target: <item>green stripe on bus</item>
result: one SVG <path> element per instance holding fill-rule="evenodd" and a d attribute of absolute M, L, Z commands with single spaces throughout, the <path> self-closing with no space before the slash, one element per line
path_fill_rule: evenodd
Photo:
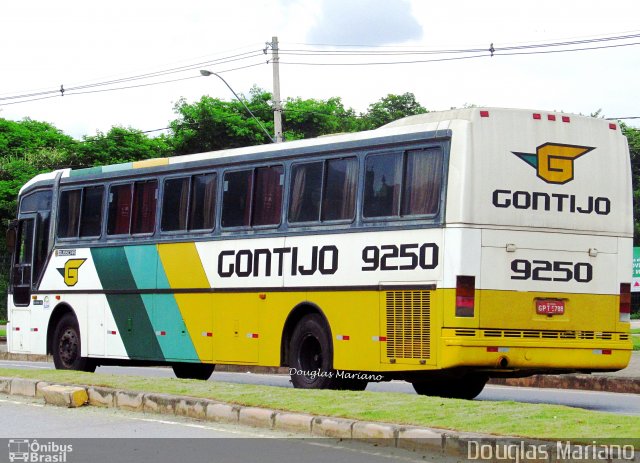
<path fill-rule="evenodd" d="M 89 167 L 91 168 L 87 168 L 72 170 L 69 172 L 70 177 L 83 176 L 100 174 L 103 172 L 102 167 Z"/>
<path fill-rule="evenodd" d="M 184 322 L 177 303 L 173 294 L 152 294 L 141 296 L 153 327 L 154 334 L 159 344 L 165 359 L 180 360 L 195 360 L 199 359 L 189 333 Z M 164 270 L 160 261 L 156 245 L 146 245 L 142 246 L 128 246 L 124 248 L 129 267 L 138 289 L 166 289 L 170 287 Z"/>
<path fill-rule="evenodd" d="M 133 359 L 165 360 L 164 358 L 146 307 L 140 294 L 107 294 L 106 297 L 128 356 Z M 104 290 L 118 290 L 137 289 L 136 284 L 128 263 L 125 251 L 122 247 L 110 247 L 108 248 L 91 248 L 92 257 L 99 277 Z"/>

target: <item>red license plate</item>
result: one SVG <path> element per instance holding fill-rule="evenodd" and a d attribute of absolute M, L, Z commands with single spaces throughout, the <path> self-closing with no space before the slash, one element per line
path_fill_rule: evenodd
<path fill-rule="evenodd" d="M 565 305 L 563 300 L 536 300 L 536 310 L 537 314 L 550 315 L 564 314 L 565 309 Z"/>

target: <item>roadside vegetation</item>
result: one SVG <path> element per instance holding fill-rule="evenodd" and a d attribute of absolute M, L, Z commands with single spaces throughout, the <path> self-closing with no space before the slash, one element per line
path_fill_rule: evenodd
<path fill-rule="evenodd" d="M 316 415 L 348 418 L 471 432 L 550 439 L 590 439 L 596 436 L 600 439 L 636 439 L 640 445 L 637 431 L 640 427 L 640 417 L 589 411 L 562 406 L 511 402 L 465 401 L 396 393 L 308 390 L 207 381 L 181 380 L 170 378 L 145 378 L 133 376 L 113 375 L 49 370 L 31 371 L 7 369 L 0 369 L 0 376 L 30 378 L 56 383 L 103 386 L 125 390 L 165 393 L 212 399 L 241 405 L 263 407 L 286 411 L 309 413 Z"/>

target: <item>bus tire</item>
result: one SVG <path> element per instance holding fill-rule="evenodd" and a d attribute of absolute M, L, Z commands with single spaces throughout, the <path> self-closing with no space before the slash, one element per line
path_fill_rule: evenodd
<path fill-rule="evenodd" d="M 172 365 L 175 376 L 180 379 L 185 379 L 208 380 L 211 376 L 215 368 L 215 364 L 199 363 L 176 363 Z"/>
<path fill-rule="evenodd" d="M 477 374 L 468 374 L 460 377 L 435 378 L 427 380 L 416 381 L 412 383 L 413 387 L 417 394 L 447 398 L 471 400 L 478 396 L 482 391 L 488 380 L 488 376 Z"/>
<path fill-rule="evenodd" d="M 295 327 L 290 342 L 290 375 L 292 384 L 295 388 L 312 389 L 336 389 L 340 387 L 340 382 L 336 377 L 336 372 L 332 369 L 333 359 L 332 345 L 330 331 L 322 317 L 318 314 L 309 314 L 302 318 Z"/>
<path fill-rule="evenodd" d="M 342 379 L 337 388 L 342 390 L 359 391 L 364 391 L 368 385 L 368 381 L 366 380 L 354 378 L 348 379 Z"/>
<path fill-rule="evenodd" d="M 58 322 L 55 329 L 52 348 L 52 352 L 55 368 L 62 370 L 73 370 L 89 372 L 94 372 L 97 365 L 93 359 L 81 357 L 81 340 L 79 327 L 75 315 L 71 313 L 66 313 Z"/>

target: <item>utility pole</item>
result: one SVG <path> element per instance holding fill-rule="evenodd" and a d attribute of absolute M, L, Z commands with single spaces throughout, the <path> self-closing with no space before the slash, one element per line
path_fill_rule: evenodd
<path fill-rule="evenodd" d="M 279 60 L 278 51 L 278 37 L 273 35 L 271 44 L 267 43 L 267 46 L 271 45 L 272 53 L 273 75 L 273 100 L 274 122 L 274 137 L 276 143 L 284 141 L 282 126 L 282 110 L 280 92 Z"/>

